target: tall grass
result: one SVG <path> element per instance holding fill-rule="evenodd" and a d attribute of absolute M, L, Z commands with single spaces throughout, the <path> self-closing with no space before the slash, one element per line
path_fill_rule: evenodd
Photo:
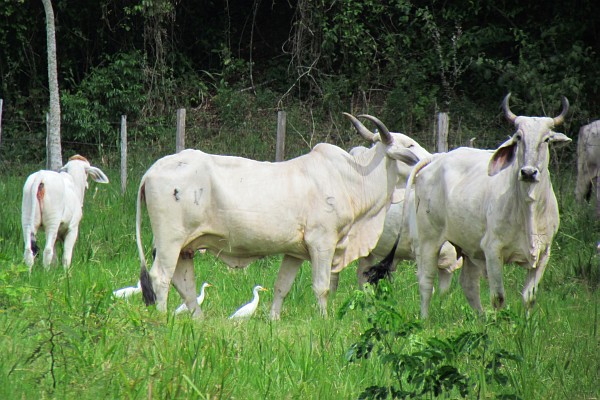
<path fill-rule="evenodd" d="M 108 170 L 112 185 L 90 185 L 72 267 L 67 274 L 60 266 L 45 271 L 38 259 L 31 277 L 22 262 L 23 247 L 20 224 L 21 189 L 29 170 L 0 174 L 0 302 L 0 399 L 44 398 L 81 399 L 114 398 L 151 399 L 211 399 L 215 398 L 322 399 L 357 398 L 372 385 L 390 386 L 395 378 L 384 352 L 374 352 L 369 358 L 350 361 L 347 354 L 371 326 L 373 309 L 354 308 L 340 318 L 334 316 L 357 292 L 354 265 L 343 271 L 338 292 L 330 298 L 329 318 L 321 318 L 311 287 L 310 267 L 304 264 L 284 305 L 281 322 L 270 322 L 268 315 L 280 257 L 270 257 L 253 263 L 246 270 L 232 270 L 210 255 L 195 256 L 197 283 L 210 282 L 203 308 L 206 317 L 200 323 L 185 315 L 162 314 L 144 306 L 140 296 L 125 300 L 113 298 L 112 290 L 137 283 L 139 266 L 134 234 L 136 183 L 121 197 L 117 172 Z M 599 236 L 598 223 L 593 221 L 591 207 L 574 204 L 568 176 L 560 194 L 562 223 L 550 264 L 540 287 L 537 304 L 531 316 L 526 319 L 520 296 L 526 271 L 510 265 L 505 268 L 507 308 L 500 312 L 491 312 L 486 284 L 482 281 L 482 298 L 487 311 L 485 318 L 477 318 L 469 308 L 456 281 L 446 298 L 435 297 L 431 307 L 431 317 L 411 340 L 414 347 L 432 338 L 445 340 L 465 332 L 486 332 L 490 349 L 517 355 L 521 361 L 506 360 L 503 367 L 508 379 L 504 384 L 486 379 L 484 360 L 474 353 L 458 359 L 456 368 L 470 378 L 469 398 L 494 398 L 510 392 L 523 399 L 597 399 L 599 395 L 600 352 L 598 342 L 598 260 L 593 252 Z M 419 300 L 414 263 L 407 262 L 398 270 L 391 285 L 392 307 L 406 321 L 418 321 Z M 257 314 L 249 321 L 237 324 L 226 317 L 252 297 L 251 288 L 258 283 L 272 290 L 262 294 Z M 173 311 L 181 302 L 174 288 L 169 296 L 169 311 Z M 147 220 L 144 224 L 145 249 L 149 252 L 152 237 Z M 398 350 L 403 343 L 400 338 L 391 338 L 390 348 Z M 441 397 L 457 398 L 458 391 L 443 392 Z M 135 171 L 129 182 L 138 182 L 141 171 Z"/>

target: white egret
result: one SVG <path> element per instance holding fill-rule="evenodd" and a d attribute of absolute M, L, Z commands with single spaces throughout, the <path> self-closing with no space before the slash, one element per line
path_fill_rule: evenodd
<path fill-rule="evenodd" d="M 137 281 L 137 286 L 133 287 L 127 287 L 113 291 L 113 295 L 118 298 L 127 298 L 135 294 L 140 293 L 141 293 L 141 288 L 140 281 Z"/>
<path fill-rule="evenodd" d="M 257 284 L 253 289 L 254 296 L 252 301 L 238 309 L 235 313 L 230 316 L 229 319 L 237 319 L 248 318 L 252 316 L 256 310 L 259 302 L 259 296 L 258 291 L 267 291 L 267 289 Z"/>
<path fill-rule="evenodd" d="M 200 293 L 198 297 L 197 298 L 197 303 L 199 306 L 203 303 L 205 295 L 205 288 L 213 286 L 210 283 L 204 282 L 201 287 Z M 175 314 L 178 314 L 188 310 L 187 306 L 186 305 L 184 301 L 175 311 Z"/>

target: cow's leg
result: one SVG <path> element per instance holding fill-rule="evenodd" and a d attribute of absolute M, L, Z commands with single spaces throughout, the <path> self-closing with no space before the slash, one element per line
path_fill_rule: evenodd
<path fill-rule="evenodd" d="M 538 285 L 544 273 L 549 259 L 550 253 L 550 246 L 548 246 L 544 252 L 540 254 L 540 258 L 537 264 L 536 268 L 530 269 L 529 268 L 523 293 L 523 300 L 525 305 L 527 309 L 531 308 L 534 304 Z"/>
<path fill-rule="evenodd" d="M 435 275 L 437 270 L 438 254 L 440 246 L 434 243 L 428 242 L 422 242 L 419 247 L 419 253 L 417 261 L 417 273 L 418 277 L 421 302 L 421 314 L 422 318 L 427 318 L 428 314 L 429 306 L 433 290 Z"/>
<path fill-rule="evenodd" d="M 448 270 L 449 269 L 442 268 L 438 268 L 438 284 L 440 295 L 446 294 L 445 293 L 449 290 L 452 280 L 453 273 Z"/>
<path fill-rule="evenodd" d="M 31 274 L 35 258 L 34 249 L 38 247 L 35 242 L 35 233 L 28 229 L 23 227 L 25 249 L 24 250 L 24 260 L 25 264 L 29 267 L 29 272 Z"/>
<path fill-rule="evenodd" d="M 468 302 L 472 308 L 481 314 L 483 310 L 482 309 L 480 294 L 480 277 L 482 268 L 467 257 L 463 256 L 463 263 L 459 281 Z"/>
<path fill-rule="evenodd" d="M 492 249 L 492 250 L 485 251 L 487 276 L 489 284 L 491 302 L 494 308 L 498 309 L 504 307 L 505 295 L 503 283 L 503 260 L 500 254 L 500 252 Z"/>
<path fill-rule="evenodd" d="M 178 261 L 181 247 L 176 245 L 165 247 L 156 247 L 156 257 L 149 272 L 151 283 L 156 296 L 156 307 L 158 311 L 165 312 L 167 311 L 167 302 L 169 289 Z"/>
<path fill-rule="evenodd" d="M 62 262 L 64 269 L 67 270 L 71 265 L 73 249 L 78 236 L 78 226 L 75 226 L 70 228 L 70 229 L 65 236 L 64 241 L 63 249 Z"/>
<path fill-rule="evenodd" d="M 289 292 L 299 269 L 303 261 L 303 260 L 286 255 L 283 258 L 279 271 L 277 279 L 275 283 L 273 304 L 271 309 L 270 318 L 273 320 L 279 320 L 283 301 Z"/>
<path fill-rule="evenodd" d="M 317 298 L 321 313 L 323 316 L 327 316 L 327 301 L 330 289 L 330 284 L 332 263 L 334 252 L 334 248 L 326 249 L 315 247 L 310 247 L 309 252 L 311 257 L 312 281 L 313 292 Z"/>
<path fill-rule="evenodd" d="M 55 245 L 57 240 L 58 234 L 58 226 L 50 226 L 45 230 L 46 236 L 46 241 L 43 256 L 43 265 L 47 270 L 51 264 L 56 260 L 56 256 Z"/>
<path fill-rule="evenodd" d="M 339 281 L 339 272 L 331 272 L 330 277 L 330 284 L 329 289 L 332 294 L 336 292 L 338 287 Z"/>
<path fill-rule="evenodd" d="M 185 303 L 188 309 L 195 318 L 202 318 L 202 312 L 199 305 L 197 303 L 196 281 L 194 271 L 194 265 L 193 261 L 194 251 L 182 251 L 173 275 L 173 283 L 175 287 Z"/>

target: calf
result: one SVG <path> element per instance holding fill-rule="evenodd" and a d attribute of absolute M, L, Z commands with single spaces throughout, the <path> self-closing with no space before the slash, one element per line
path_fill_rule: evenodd
<path fill-rule="evenodd" d="M 45 170 L 35 172 L 28 177 L 23 188 L 22 213 L 22 226 L 25 246 L 24 257 L 25 262 L 31 272 L 37 250 L 35 237 L 38 230 L 42 227 L 45 231 L 46 241 L 43 257 L 43 263 L 46 268 L 56 259 L 55 243 L 57 239 L 64 241 L 62 264 L 66 270 L 71 264 L 72 252 L 78 233 L 79 224 L 82 217 L 82 210 L 85 191 L 88 186 L 87 179 L 88 175 L 95 181 L 101 183 L 109 183 L 108 178 L 101 170 L 93 166 L 83 157 L 75 154 L 58 172 Z"/>

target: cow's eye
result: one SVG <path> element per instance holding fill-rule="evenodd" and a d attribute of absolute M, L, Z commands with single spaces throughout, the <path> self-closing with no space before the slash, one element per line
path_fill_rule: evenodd
<path fill-rule="evenodd" d="M 515 138 L 517 141 L 521 141 L 522 138 L 520 134 L 517 134 L 515 137 Z"/>
<path fill-rule="evenodd" d="M 550 137 L 546 137 L 544 141 L 545 143 L 549 143 L 550 141 Z"/>

